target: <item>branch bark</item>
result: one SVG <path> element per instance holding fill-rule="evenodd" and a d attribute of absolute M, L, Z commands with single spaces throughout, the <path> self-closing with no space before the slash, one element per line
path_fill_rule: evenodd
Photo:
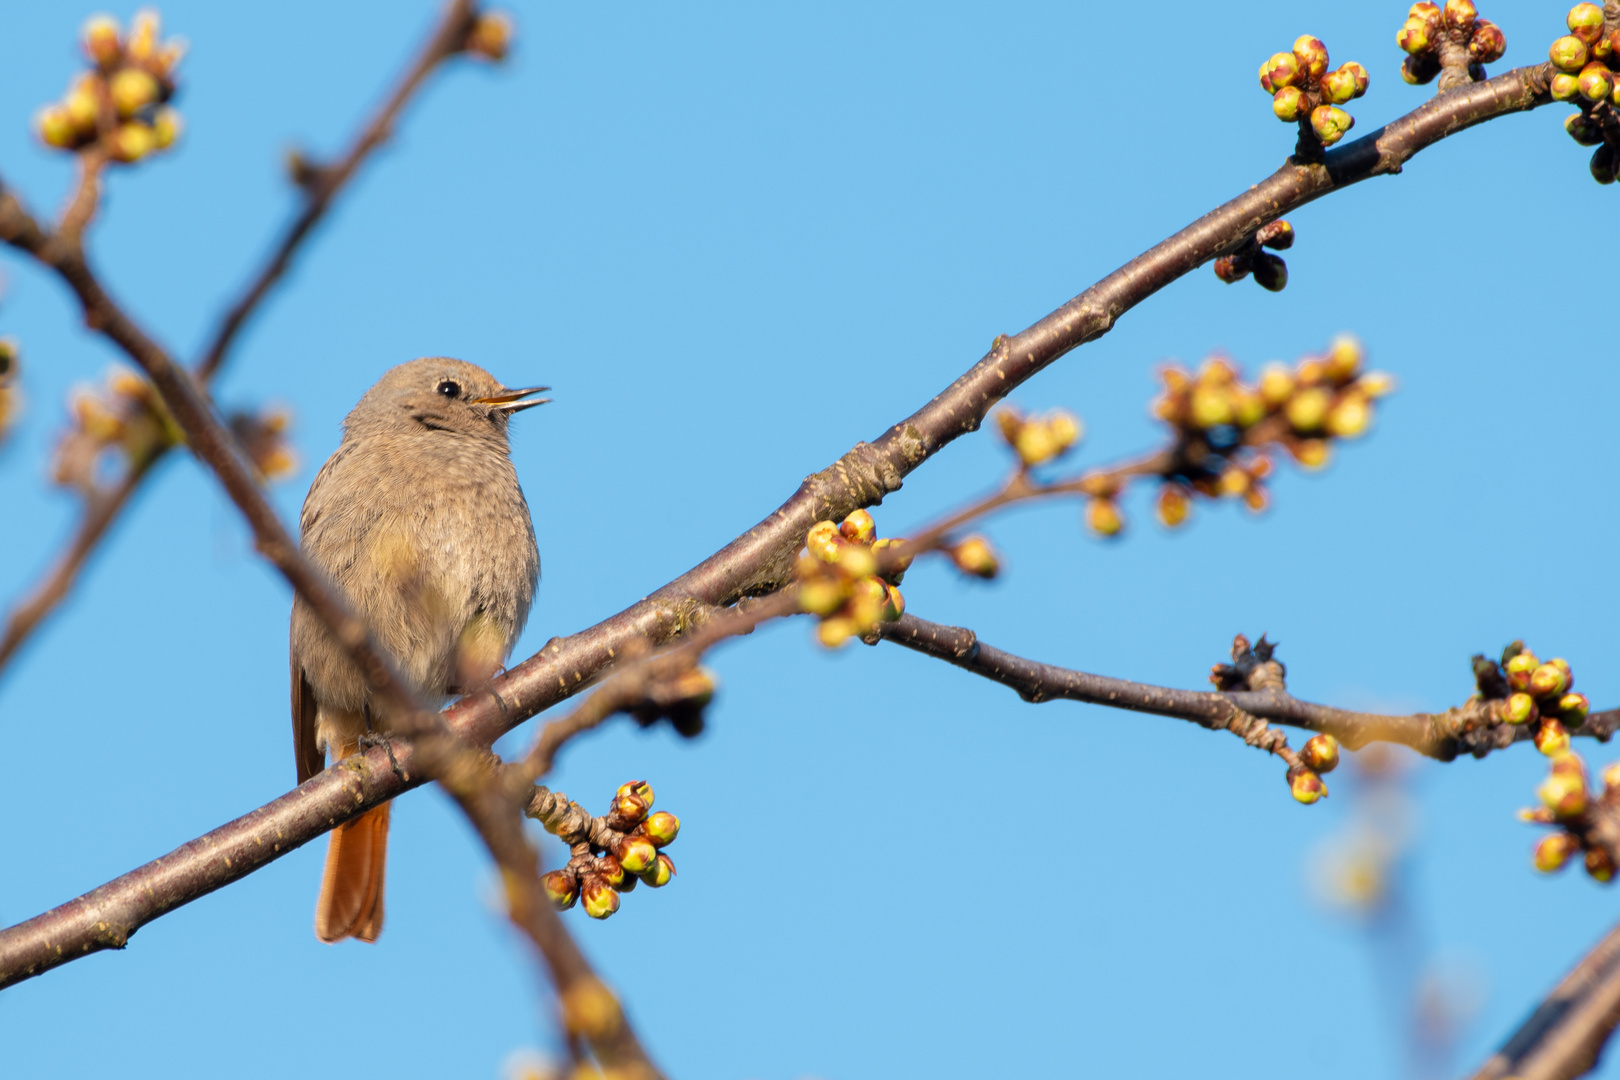
<path fill-rule="evenodd" d="M 484 691 L 456 702 L 443 716 L 452 732 L 473 745 L 488 746 L 502 733 L 584 688 L 635 644 L 666 642 L 719 607 L 772 591 L 791 579 L 793 561 L 808 528 L 820 519 L 839 519 L 898 490 L 905 476 L 954 439 L 977 428 L 994 403 L 1066 352 L 1107 332 L 1120 315 L 1180 276 L 1238 246 L 1259 227 L 1336 189 L 1398 170 L 1421 149 L 1474 124 L 1548 103 L 1549 64 L 1514 70 L 1437 98 L 1386 127 L 1328 154 L 1323 164 L 1287 163 L 1273 175 L 1123 266 L 1018 336 L 998 338 L 993 350 L 930 402 L 871 443 L 859 443 L 832 466 L 808 478 L 791 498 L 763 521 L 690 571 L 623 611 L 568 638 L 555 638 Z M 0 988 L 103 948 L 120 947 L 144 923 L 241 877 L 338 824 L 423 782 L 401 759 L 403 776 L 394 774 L 380 748 L 328 770 L 280 799 L 56 909 L 0 932 Z M 32 224 L 12 198 L 0 191 L 0 239 L 27 248 Z"/>

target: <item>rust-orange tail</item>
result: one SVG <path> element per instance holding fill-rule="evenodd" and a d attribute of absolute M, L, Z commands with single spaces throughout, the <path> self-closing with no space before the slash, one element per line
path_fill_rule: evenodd
<path fill-rule="evenodd" d="M 350 937 L 373 943 L 381 932 L 384 910 L 383 896 L 387 841 L 391 803 L 385 803 L 332 830 L 315 917 L 315 934 L 322 942 L 331 943 Z"/>

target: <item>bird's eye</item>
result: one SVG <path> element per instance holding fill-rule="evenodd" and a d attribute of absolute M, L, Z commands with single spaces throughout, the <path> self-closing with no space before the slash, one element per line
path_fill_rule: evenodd
<path fill-rule="evenodd" d="M 454 398 L 459 397 L 462 392 L 462 388 L 460 384 L 453 380 L 446 379 L 440 382 L 436 388 L 437 392 L 447 397 Z"/>

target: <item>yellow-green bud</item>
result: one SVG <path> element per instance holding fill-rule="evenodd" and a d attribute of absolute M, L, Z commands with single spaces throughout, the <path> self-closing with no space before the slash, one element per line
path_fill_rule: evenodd
<path fill-rule="evenodd" d="M 148 72 L 139 68 L 125 67 L 112 74 L 109 84 L 110 97 L 116 113 L 120 119 L 127 119 L 143 108 L 156 102 L 161 91 L 156 79 Z"/>
<path fill-rule="evenodd" d="M 1554 663 L 1547 663 L 1539 666 L 1532 672 L 1528 687 L 1529 693 L 1538 698 L 1560 696 L 1568 689 L 1570 680 L 1567 672 Z"/>
<path fill-rule="evenodd" d="M 865 544 L 871 542 L 875 537 L 875 522 L 871 514 L 866 509 L 857 509 L 848 515 L 840 525 L 839 530 L 841 535 L 852 542 Z"/>
<path fill-rule="evenodd" d="M 1340 762 L 1340 750 L 1338 741 L 1331 734 L 1323 733 L 1313 737 L 1306 742 L 1300 753 L 1300 760 L 1310 769 L 1320 774 L 1324 774 L 1333 771 Z"/>
<path fill-rule="evenodd" d="M 1338 142 L 1354 125 L 1354 118 L 1336 106 L 1324 105 L 1314 109 L 1311 114 L 1311 122 L 1312 128 L 1320 142 L 1325 146 Z"/>
<path fill-rule="evenodd" d="M 657 861 L 657 849 L 648 837 L 632 834 L 621 837 L 613 846 L 612 853 L 622 866 L 631 873 L 641 875 Z"/>
<path fill-rule="evenodd" d="M 644 824 L 647 837 L 656 847 L 662 848 L 675 841 L 680 829 L 680 821 L 674 814 L 664 811 L 660 811 L 649 816 Z"/>
<path fill-rule="evenodd" d="M 1535 869 L 1543 873 L 1553 873 L 1563 868 L 1568 863 L 1569 858 L 1580 851 L 1580 844 L 1577 838 L 1566 832 L 1559 832 L 1543 837 L 1534 849 L 1533 862 Z"/>
<path fill-rule="evenodd" d="M 1591 46 L 1604 37 L 1604 15 L 1601 7 L 1592 3 L 1579 3 L 1570 9 L 1566 18 L 1566 24 L 1572 35 L 1584 43 Z"/>
<path fill-rule="evenodd" d="M 541 880 L 542 888 L 547 898 L 557 910 L 567 910 L 573 906 L 579 895 L 579 886 L 574 874 L 565 870 L 556 870 L 543 875 Z"/>
<path fill-rule="evenodd" d="M 1312 78 L 1319 78 L 1328 70 L 1329 56 L 1325 44 L 1314 36 L 1302 35 L 1294 42 L 1292 50 L 1299 63 L 1302 70 Z"/>
<path fill-rule="evenodd" d="M 1518 692 L 1511 694 L 1502 704 L 1502 721 L 1509 724 L 1518 725 L 1535 720 L 1539 715 L 1539 711 L 1533 698 L 1528 693 Z"/>
<path fill-rule="evenodd" d="M 1549 59 L 1556 68 L 1566 73 L 1577 73 L 1589 62 L 1588 45 L 1578 37 L 1571 35 L 1558 38 L 1549 49 Z"/>
<path fill-rule="evenodd" d="M 1309 98 L 1296 86 L 1285 86 L 1277 91 L 1273 98 L 1273 110 L 1277 118 L 1284 122 L 1293 122 L 1297 120 L 1304 109 L 1309 108 Z"/>
<path fill-rule="evenodd" d="M 999 572 L 999 559 L 986 538 L 979 535 L 971 535 L 948 550 L 954 563 L 960 571 L 988 580 L 997 576 Z"/>
<path fill-rule="evenodd" d="M 606 919 L 619 910 L 620 904 L 620 894 L 607 882 L 595 874 L 587 874 L 581 886 L 581 895 L 584 909 L 589 916 L 596 919 Z"/>
<path fill-rule="evenodd" d="M 1311 805 L 1328 794 L 1326 786 L 1317 773 L 1306 767 L 1297 767 L 1288 771 L 1287 778 L 1293 798 L 1304 805 Z"/>
<path fill-rule="evenodd" d="M 639 877 L 651 888 L 660 888 L 667 884 L 676 874 L 674 864 L 667 854 L 659 853 L 654 864 Z"/>
<path fill-rule="evenodd" d="M 1534 736 L 1534 743 L 1539 751 L 1550 758 L 1556 758 L 1570 751 L 1570 737 L 1563 725 L 1556 719 L 1543 718 Z"/>
<path fill-rule="evenodd" d="M 1093 498 L 1088 502 L 1086 519 L 1088 526 L 1099 535 L 1105 537 L 1115 537 L 1124 529 L 1124 519 L 1117 502 L 1110 498 Z"/>
<path fill-rule="evenodd" d="M 1260 68 L 1259 81 L 1263 90 L 1268 93 L 1275 94 L 1277 90 L 1294 85 L 1300 80 L 1300 64 L 1292 52 L 1279 52 L 1270 57 Z"/>
<path fill-rule="evenodd" d="M 46 145 L 62 149 L 70 149 L 76 144 L 78 136 L 73 120 L 65 108 L 59 105 L 51 105 L 43 108 L 36 114 L 35 125 L 38 136 Z"/>

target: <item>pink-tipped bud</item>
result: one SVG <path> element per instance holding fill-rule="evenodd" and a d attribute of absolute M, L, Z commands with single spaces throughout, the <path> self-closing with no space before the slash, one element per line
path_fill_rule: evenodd
<path fill-rule="evenodd" d="M 1523 692 L 1514 692 L 1501 705 L 1501 718 L 1503 722 L 1514 725 L 1535 721 L 1539 716 L 1538 707 L 1530 694 Z"/>
<path fill-rule="evenodd" d="M 1321 774 L 1329 773 L 1336 768 L 1340 760 L 1340 749 L 1338 741 L 1331 734 L 1323 733 L 1313 737 L 1306 742 L 1300 753 L 1300 760 L 1309 768 Z"/>
<path fill-rule="evenodd" d="M 605 880 L 593 873 L 585 874 L 581 887 L 581 895 L 584 909 L 589 916 L 596 919 L 606 919 L 618 911 L 620 906 L 620 897 L 618 892 Z"/>
<path fill-rule="evenodd" d="M 1309 99 L 1298 87 L 1288 86 L 1277 91 L 1273 98 L 1273 107 L 1274 115 L 1283 122 L 1295 122 L 1310 105 Z"/>
<path fill-rule="evenodd" d="M 625 870 L 638 875 L 642 874 L 657 861 L 657 850 L 649 838 L 641 835 L 631 834 L 621 837 L 613 846 L 612 853 Z"/>
<path fill-rule="evenodd" d="M 1444 22 L 1449 27 L 1465 33 L 1471 33 L 1477 17 L 1477 10 L 1471 0 L 1447 0 L 1443 9 Z"/>
<path fill-rule="evenodd" d="M 1553 873 L 1563 868 L 1571 857 L 1581 850 L 1579 840 L 1568 832 L 1559 832 L 1543 837 L 1534 849 L 1533 863 L 1536 870 L 1543 873 Z"/>
<path fill-rule="evenodd" d="M 1318 774 L 1310 769 L 1302 766 L 1290 769 L 1286 775 L 1293 798 L 1301 804 L 1311 805 L 1328 795 L 1327 787 Z"/>
<path fill-rule="evenodd" d="M 1314 109 L 1311 114 L 1311 123 L 1313 131 L 1324 146 L 1332 145 L 1340 140 L 1354 125 L 1354 118 L 1335 106 L 1324 105 Z"/>
<path fill-rule="evenodd" d="M 1566 16 L 1566 24 L 1572 36 L 1589 45 L 1597 43 L 1604 35 L 1604 16 L 1602 8 L 1598 4 L 1583 2 L 1572 7 Z"/>
<path fill-rule="evenodd" d="M 1281 52 L 1273 55 L 1261 66 L 1259 74 L 1260 85 L 1265 92 L 1275 94 L 1277 90 L 1294 85 L 1301 79 L 1301 69 L 1298 59 L 1290 52 Z"/>
<path fill-rule="evenodd" d="M 564 870 L 556 870 L 543 875 L 541 880 L 542 888 L 549 902 L 559 911 L 571 908 L 579 897 L 579 883 L 571 872 Z"/>
<path fill-rule="evenodd" d="M 1356 96 L 1356 79 L 1353 71 L 1342 67 L 1337 70 L 1326 74 L 1321 81 L 1322 92 L 1331 104 L 1344 104 Z"/>
<path fill-rule="evenodd" d="M 1534 671 L 1542 665 L 1533 653 L 1524 651 L 1510 658 L 1504 665 L 1504 670 L 1510 686 L 1515 690 L 1528 690 Z"/>
<path fill-rule="evenodd" d="M 1499 27 L 1488 20 L 1480 19 L 1476 24 L 1468 45 L 1468 54 L 1471 61 L 1480 64 L 1491 63 L 1501 58 L 1505 52 L 1505 35 Z"/>
<path fill-rule="evenodd" d="M 1329 63 L 1329 56 L 1326 46 L 1321 40 L 1309 35 L 1302 35 L 1294 42 L 1292 50 L 1302 69 L 1309 77 L 1319 79 L 1327 70 Z"/>
<path fill-rule="evenodd" d="M 1561 72 L 1554 75 L 1549 83 L 1550 96 L 1556 101 L 1570 101 L 1580 96 L 1579 78 L 1576 74 Z"/>
<path fill-rule="evenodd" d="M 1539 751 L 1550 758 L 1556 758 L 1570 751 L 1570 740 L 1566 729 L 1557 719 L 1543 718 L 1534 736 L 1534 743 Z"/>
<path fill-rule="evenodd" d="M 1427 23 L 1420 19 L 1409 18 L 1397 33 L 1396 44 L 1412 57 L 1429 50 L 1433 42 L 1430 29 Z"/>
<path fill-rule="evenodd" d="M 839 526 L 839 532 L 846 539 L 856 543 L 866 544 L 872 542 L 876 536 L 875 522 L 871 514 L 866 509 L 857 509 L 848 515 Z"/>
<path fill-rule="evenodd" d="M 1598 61 L 1594 61 L 1584 66 L 1577 79 L 1577 85 L 1581 94 L 1590 101 L 1599 102 L 1606 100 L 1615 91 L 1615 78 L 1606 65 Z"/>
<path fill-rule="evenodd" d="M 1589 52 L 1587 44 L 1578 37 L 1569 35 L 1557 39 L 1549 48 L 1549 59 L 1556 68 L 1565 73 L 1578 73 L 1589 62 Z"/>
<path fill-rule="evenodd" d="M 680 821 L 674 814 L 664 811 L 660 811 L 649 816 L 644 824 L 645 833 L 654 846 L 661 848 L 675 841 L 680 829 Z"/>

